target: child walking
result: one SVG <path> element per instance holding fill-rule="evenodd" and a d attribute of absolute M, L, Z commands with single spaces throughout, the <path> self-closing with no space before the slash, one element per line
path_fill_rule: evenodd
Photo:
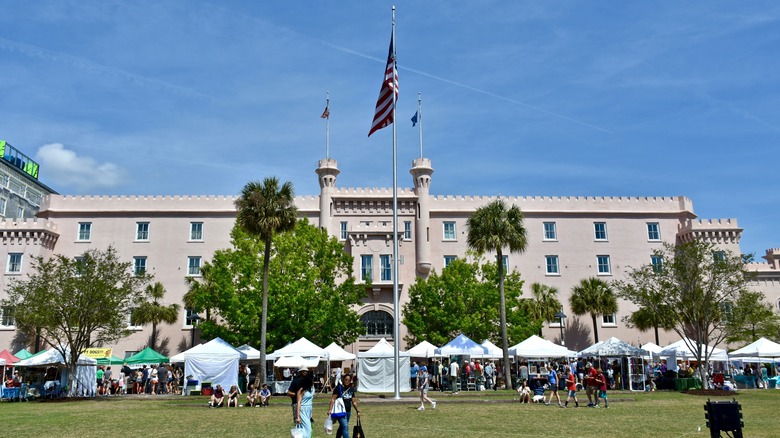
<path fill-rule="evenodd" d="M 422 411 L 425 410 L 424 404 L 426 400 L 431 404 L 432 409 L 436 409 L 437 402 L 428 398 L 427 394 L 430 383 L 429 376 L 426 366 L 422 366 L 419 373 L 418 378 L 418 388 L 420 392 L 420 398 L 421 404 L 418 410 Z"/>
<path fill-rule="evenodd" d="M 604 400 L 604 407 L 608 409 L 607 390 L 607 381 L 602 369 L 599 368 L 597 378 L 596 378 L 598 386 L 598 393 L 596 399 L 595 408 L 600 408 L 599 402 L 600 398 Z"/>
<path fill-rule="evenodd" d="M 576 386 L 576 377 L 571 371 L 571 369 L 567 368 L 566 373 L 566 386 L 568 391 L 568 395 L 564 405 L 564 407 L 568 407 L 569 401 L 573 399 L 575 403 L 575 407 L 579 406 L 578 400 L 576 394 L 577 387 Z"/>

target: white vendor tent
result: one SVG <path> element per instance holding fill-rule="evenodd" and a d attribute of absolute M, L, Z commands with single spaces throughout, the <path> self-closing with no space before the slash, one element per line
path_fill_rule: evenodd
<path fill-rule="evenodd" d="M 488 349 L 472 340 L 462 333 L 448 343 L 440 348 L 435 349 L 435 354 L 442 356 L 453 356 L 460 355 L 476 357 L 486 357 L 488 354 Z"/>
<path fill-rule="evenodd" d="M 658 354 L 659 356 L 684 360 L 695 360 L 696 358 L 695 354 L 691 349 L 688 344 L 694 345 L 696 341 L 690 340 L 681 340 L 664 347 Z M 710 356 L 710 360 L 715 361 L 728 361 L 728 355 L 725 350 L 709 346 L 706 346 L 706 351 Z M 700 344 L 699 348 L 703 360 L 705 352 L 705 346 Z"/>
<path fill-rule="evenodd" d="M 76 377 L 74 381 L 76 387 L 68 389 L 68 395 L 75 396 L 94 396 L 97 391 L 96 373 L 97 369 L 97 361 L 93 358 L 80 354 L 77 361 Z M 13 365 L 19 367 L 35 367 L 42 368 L 52 366 L 61 369 L 59 384 L 64 387 L 68 385 L 68 364 L 70 357 L 70 353 L 67 349 L 65 359 L 57 349 L 52 349 L 45 352 L 17 362 Z"/>
<path fill-rule="evenodd" d="M 410 391 L 410 357 L 408 352 L 399 351 L 399 367 L 395 366 L 394 347 L 387 342 L 383 337 L 376 345 L 366 352 L 358 353 L 358 392 L 394 392 L 394 376 L 397 368 L 400 374 L 399 379 L 400 391 Z"/>
<path fill-rule="evenodd" d="M 418 358 L 429 358 L 435 356 L 435 351 L 437 347 L 429 342 L 424 340 L 417 345 L 407 351 L 411 357 Z"/>
<path fill-rule="evenodd" d="M 198 345 L 171 358 L 171 362 L 185 362 L 184 374 L 188 380 L 198 380 L 200 387 L 205 382 L 210 382 L 212 387 L 220 384 L 226 392 L 231 386 L 238 384 L 238 366 L 239 360 L 246 359 L 246 355 L 232 346 L 221 338 L 216 338 L 206 343 Z"/>
<path fill-rule="evenodd" d="M 275 360 L 284 356 L 300 356 L 306 358 L 310 358 L 314 357 L 326 359 L 327 361 L 328 353 L 325 349 L 318 346 L 304 337 L 302 337 L 296 341 L 285 346 L 267 355 L 267 359 L 271 360 Z"/>
<path fill-rule="evenodd" d="M 295 355 L 293 356 L 283 356 L 278 359 L 274 362 L 274 366 L 278 368 L 300 368 L 304 366 L 308 368 L 316 368 L 319 363 L 319 358 L 316 357 L 312 358 L 304 358 L 300 356 Z"/>
<path fill-rule="evenodd" d="M 334 342 L 324 348 L 329 356 L 329 361 L 337 361 L 354 360 L 356 357 L 356 355 L 348 352 Z"/>
<path fill-rule="evenodd" d="M 558 345 L 550 341 L 544 339 L 536 335 L 532 336 L 510 348 L 509 351 L 510 356 L 514 356 L 526 358 L 541 358 L 576 357 L 576 352 L 569 350 L 563 346 Z"/>
<path fill-rule="evenodd" d="M 481 345 L 487 349 L 488 353 L 483 357 L 493 359 L 499 359 L 503 358 L 503 350 L 499 347 L 494 344 L 489 340 L 485 340 Z"/>
<path fill-rule="evenodd" d="M 635 356 L 640 357 L 647 354 L 647 351 L 633 346 L 615 337 L 611 337 L 608 339 L 597 343 L 577 353 L 581 357 L 596 356 L 603 357 L 614 357 Z"/>
<path fill-rule="evenodd" d="M 777 343 L 762 337 L 756 341 L 744 347 L 729 353 L 729 357 L 736 358 L 776 358 L 780 357 L 780 344 Z"/>
<path fill-rule="evenodd" d="M 255 348 L 246 344 L 243 345 L 236 348 L 236 349 L 241 352 L 246 356 L 246 360 L 258 360 L 260 357 L 260 351 Z"/>
<path fill-rule="evenodd" d="M 649 342 L 641 346 L 641 348 L 649 353 L 644 356 L 644 358 L 649 359 L 651 359 L 651 356 L 659 356 L 658 353 L 663 350 L 663 347 L 659 346 L 653 342 Z"/>

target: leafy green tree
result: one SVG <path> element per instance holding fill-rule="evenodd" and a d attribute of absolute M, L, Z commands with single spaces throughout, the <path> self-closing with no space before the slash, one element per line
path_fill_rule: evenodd
<path fill-rule="evenodd" d="M 436 345 L 443 345 L 461 333 L 478 342 L 488 339 L 496 339 L 501 336 L 499 306 L 499 296 L 497 288 L 498 274 L 496 264 L 491 262 L 480 264 L 480 260 L 470 260 L 456 259 L 445 268 L 440 274 L 434 271 L 425 279 L 420 278 L 409 290 L 409 300 L 403 307 L 403 322 L 409 332 L 404 340 L 409 344 L 415 344 L 425 340 Z M 507 299 L 507 317 L 508 335 L 511 342 L 519 342 L 535 332 L 537 327 L 532 323 L 525 310 L 520 304 L 523 283 L 518 272 L 510 272 L 505 279 L 505 291 Z"/>
<path fill-rule="evenodd" d="M 663 326 L 664 322 L 653 310 L 646 308 L 640 308 L 629 315 L 623 318 L 623 322 L 630 328 L 634 327 L 643 332 L 650 330 L 654 330 L 655 344 L 660 346 L 659 329 L 671 330 L 674 327 L 668 326 Z"/>
<path fill-rule="evenodd" d="M 235 202 L 237 210 L 237 218 L 236 223 L 248 233 L 262 239 L 264 243 L 261 326 L 260 331 L 260 363 L 259 370 L 261 383 L 265 383 L 266 371 L 267 328 L 269 267 L 272 241 L 275 234 L 290 230 L 294 227 L 297 219 L 297 212 L 294 202 L 294 190 L 291 182 L 286 182 L 280 186 L 279 180 L 274 177 L 270 177 L 261 182 L 250 182 L 245 185 L 241 194 Z"/>
<path fill-rule="evenodd" d="M 507 330 L 506 303 L 504 283 L 503 249 L 508 248 L 511 253 L 523 253 L 527 247 L 527 233 L 523 223 L 523 215 L 519 207 L 512 205 L 509 209 L 503 200 L 499 199 L 477 209 L 467 221 L 468 232 L 467 241 L 469 247 L 480 254 L 495 251 L 498 269 L 498 282 L 501 337 L 504 360 L 505 380 L 507 388 L 512 388 L 511 370 L 508 351 L 509 347 Z"/>
<path fill-rule="evenodd" d="M 726 340 L 730 344 L 749 344 L 763 337 L 776 340 L 780 332 L 780 320 L 770 304 L 765 300 L 765 296 L 762 292 L 748 290 L 739 295 L 734 303 L 728 303 L 731 308 L 726 320 L 726 330 L 728 334 Z"/>
<path fill-rule="evenodd" d="M 572 289 L 572 293 L 570 297 L 570 305 L 574 314 L 580 316 L 588 313 L 592 318 L 594 333 L 594 342 L 599 343 L 597 317 L 601 315 L 616 313 L 618 309 L 617 299 L 612 289 L 608 283 L 595 277 L 581 280 L 579 284 Z"/>
<path fill-rule="evenodd" d="M 354 281 L 352 269 L 352 257 L 343 251 L 343 245 L 323 230 L 311 225 L 305 219 L 298 222 L 294 229 L 274 237 L 269 267 L 269 287 L 274 293 L 268 304 L 268 323 L 273 329 L 267 333 L 268 350 L 275 350 L 302 336 L 319 345 L 326 345 L 332 342 L 347 344 L 354 342 L 365 329 L 352 307 L 365 297 L 365 289 Z M 261 299 L 257 292 L 262 286 L 261 267 L 263 263 L 257 250 L 265 244 L 236 226 L 232 232 L 232 248 L 215 252 L 212 262 L 203 264 L 201 278 L 189 280 L 190 290 L 185 297 L 185 304 L 199 311 L 205 310 L 207 315 L 200 328 L 205 338 L 220 337 L 231 343 L 257 345 L 257 329 L 261 323 Z"/>
<path fill-rule="evenodd" d="M 702 366 L 698 368 L 702 381 L 706 382 L 705 372 L 708 368 L 712 349 L 698 346 L 716 346 L 729 336 L 731 328 L 741 325 L 740 314 L 733 312 L 733 303 L 743 303 L 744 295 L 748 293 L 747 282 L 749 278 L 742 258 L 706 242 L 696 240 L 675 245 L 665 244 L 663 248 L 653 253 L 661 261 L 660 266 L 646 265 L 632 270 L 625 281 L 614 282 L 614 286 L 619 296 L 632 302 L 638 306 L 654 313 L 661 327 L 671 327 L 686 343 Z"/>
<path fill-rule="evenodd" d="M 33 258 L 31 274 L 26 280 L 13 281 L 8 290 L 8 297 L 3 303 L 14 307 L 17 327 L 21 330 L 32 332 L 37 330 L 44 341 L 68 360 L 69 376 L 68 390 L 70 395 L 82 395 L 85 388 L 78 388 L 75 381 L 77 360 L 80 353 L 87 348 L 113 343 L 128 334 L 127 312 L 150 279 L 147 275 L 132 275 L 132 263 L 121 261 L 114 248 L 110 247 L 104 251 L 92 249 L 75 259 L 56 254 L 46 259 L 39 257 Z"/>
<path fill-rule="evenodd" d="M 157 325 L 162 323 L 173 324 L 178 320 L 180 305 L 175 303 L 166 305 L 161 303 L 164 297 L 166 290 L 161 282 L 156 282 L 147 286 L 144 291 L 144 298 L 139 305 L 132 310 L 131 319 L 133 323 L 141 325 L 152 324 L 152 333 L 150 337 L 150 343 L 149 347 L 153 349 L 157 349 Z"/>
<path fill-rule="evenodd" d="M 531 286 L 532 298 L 524 299 L 521 302 L 530 317 L 537 322 L 539 328 L 537 333 L 541 338 L 543 323 L 556 320 L 555 314 L 563 308 L 557 297 L 558 293 L 558 289 L 554 287 L 535 282 Z"/>

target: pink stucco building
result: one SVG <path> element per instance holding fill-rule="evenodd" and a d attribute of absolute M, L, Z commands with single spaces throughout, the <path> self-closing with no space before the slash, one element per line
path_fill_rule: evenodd
<path fill-rule="evenodd" d="M 166 301 L 179 303 L 187 290 L 185 277 L 199 275 L 200 267 L 216 250 L 229 247 L 229 234 L 235 220 L 234 196 L 74 196 L 51 194 L 42 199 L 37 219 L 7 219 L 0 224 L 5 271 L 0 280 L 0 295 L 4 294 L 9 281 L 29 274 L 31 256 L 59 253 L 73 258 L 90 248 L 104 249 L 110 244 L 137 269 L 149 270 L 167 288 Z M 651 263 L 651 253 L 665 242 L 675 243 L 698 237 L 740 254 L 741 231 L 735 219 L 698 219 L 691 200 L 685 197 L 501 197 L 508 203 L 517 205 L 523 211 L 530 244 L 524 254 L 507 254 L 507 267 L 521 272 L 527 296 L 532 283 L 539 282 L 558 288 L 566 315 L 566 345 L 571 348 L 588 346 L 593 335 L 590 317 L 575 317 L 568 308 L 569 291 L 583 278 L 598 276 L 608 280 L 622 278 L 631 268 Z M 337 188 L 338 166 L 334 159 L 323 159 L 315 169 L 321 185 L 320 195 L 295 198 L 299 213 L 338 238 L 353 257 L 356 277 L 372 276 L 371 289 L 358 311 L 367 326 L 367 334 L 346 349 L 354 351 L 365 350 L 390 331 L 393 312 L 392 279 L 389 269 L 392 252 L 392 189 Z M 433 196 L 429 193 L 434 171 L 429 159 L 419 158 L 411 164 L 412 187 L 398 189 L 399 277 L 402 304 L 407 301 L 407 291 L 417 278 L 442 269 L 449 261 L 466 253 L 466 222 L 470 214 L 496 197 Z M 780 297 L 780 249 L 769 249 L 765 256 L 766 262 L 749 265 L 759 274 L 753 286 L 763 291 L 777 308 Z M 620 319 L 635 309 L 624 301 L 616 315 L 606 315 L 598 322 L 600 338 L 615 336 L 632 343 L 653 341 L 653 334 L 628 329 Z M 167 339 L 171 355 L 189 347 L 192 328 L 186 308 L 175 325 L 162 325 L 160 339 Z M 143 349 L 152 327 L 132 327 L 134 334 L 113 346 L 116 357 Z M 6 308 L 0 322 L 0 348 L 19 347 L 11 311 Z M 548 324 L 543 331 L 548 339 L 559 340 L 560 325 Z M 673 333 L 664 333 L 661 343 L 677 340 Z"/>

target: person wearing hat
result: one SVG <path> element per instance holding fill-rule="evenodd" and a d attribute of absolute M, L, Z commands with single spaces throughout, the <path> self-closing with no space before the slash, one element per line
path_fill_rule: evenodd
<path fill-rule="evenodd" d="M 586 394 L 589 400 L 588 407 L 594 407 L 597 400 L 597 398 L 594 402 L 594 397 L 597 397 L 598 391 L 598 384 L 597 380 L 598 372 L 594 366 L 589 362 L 586 365 L 586 376 L 585 380 L 586 390 Z"/>
<path fill-rule="evenodd" d="M 418 386 L 420 394 L 421 406 L 417 409 L 421 411 L 425 410 L 424 405 L 425 401 L 430 402 L 432 409 L 436 409 L 436 401 L 429 399 L 427 395 L 430 382 L 429 377 L 427 370 L 427 366 L 422 366 L 419 371 L 419 382 Z"/>
<path fill-rule="evenodd" d="M 303 428 L 303 438 L 310 438 L 312 434 L 311 418 L 312 414 L 313 391 L 313 377 L 307 366 L 302 366 L 292 381 L 287 393 L 291 397 L 294 424 L 296 428 Z"/>

